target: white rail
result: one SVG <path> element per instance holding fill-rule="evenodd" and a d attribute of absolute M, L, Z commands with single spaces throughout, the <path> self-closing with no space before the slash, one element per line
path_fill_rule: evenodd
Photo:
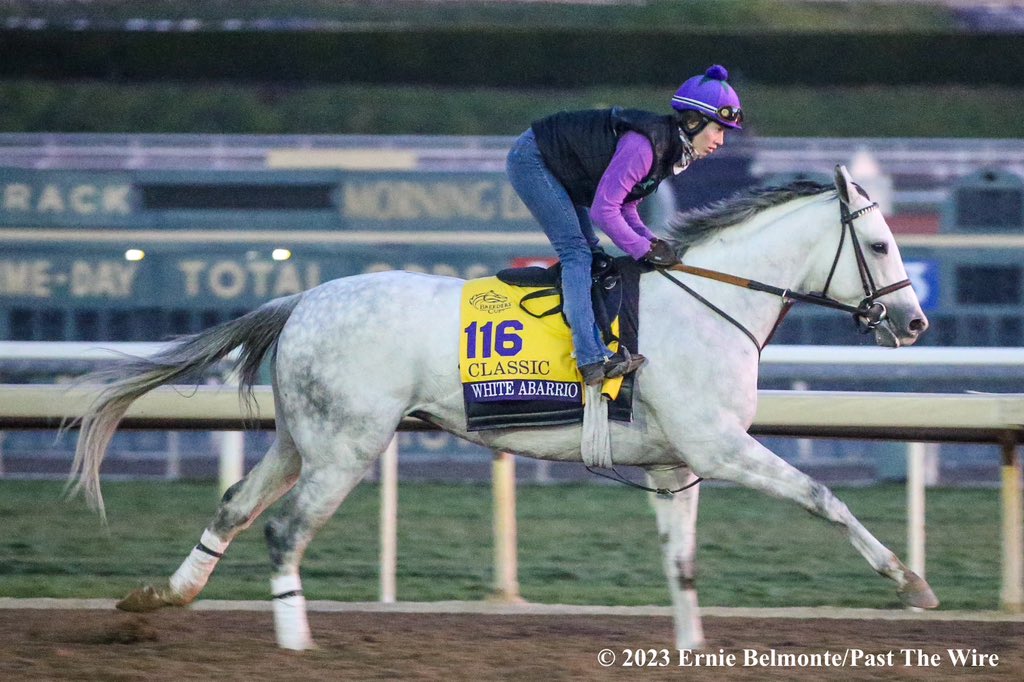
<path fill-rule="evenodd" d="M 151 356 L 167 345 L 162 343 L 138 342 L 94 342 L 0 341 L 0 360 L 5 361 L 103 361 L 125 356 Z"/>
<path fill-rule="evenodd" d="M 769 345 L 762 352 L 761 364 L 857 366 L 869 365 L 884 366 L 945 366 L 949 367 L 1000 366 L 1024 367 L 1024 348 L 960 347 L 922 347 L 904 348 L 896 352 L 892 350 L 875 346 L 823 346 L 801 345 Z"/>

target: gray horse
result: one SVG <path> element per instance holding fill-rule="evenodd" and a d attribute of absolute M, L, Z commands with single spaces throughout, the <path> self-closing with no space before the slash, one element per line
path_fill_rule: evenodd
<path fill-rule="evenodd" d="M 301 294 L 274 300 L 238 319 L 182 339 L 153 359 L 126 361 L 83 420 L 71 478 L 102 511 L 98 472 L 108 443 L 129 405 L 148 390 L 195 375 L 238 348 L 242 391 L 255 382 L 261 362 L 272 349 L 277 438 L 259 464 L 227 492 L 200 542 L 166 583 L 135 590 L 118 605 L 122 609 L 140 611 L 188 604 L 198 596 L 230 542 L 270 505 L 287 493 L 279 512 L 266 526 L 277 639 L 281 647 L 300 650 L 313 647 L 298 568 L 307 545 L 386 447 L 403 417 L 414 415 L 464 439 L 498 450 L 546 460 L 581 461 L 581 426 L 467 432 L 458 364 L 461 280 L 403 272 L 385 272 L 338 279 Z M 755 414 L 760 348 L 772 331 L 787 299 L 822 291 L 815 299 L 852 312 L 874 330 L 877 344 L 892 347 L 912 344 L 928 326 L 885 219 L 842 167 L 837 167 L 835 188 L 799 183 L 787 187 L 746 193 L 704 211 L 684 215 L 669 238 L 688 265 L 779 285 L 755 290 L 699 274 L 673 274 L 690 294 L 656 271 L 642 275 L 640 285 L 640 350 L 650 361 L 637 375 L 633 422 L 609 425 L 613 463 L 644 467 L 657 488 L 679 488 L 700 477 L 729 481 L 795 502 L 840 527 L 874 570 L 893 580 L 907 605 L 930 608 L 938 603 L 929 586 L 874 537 L 829 490 L 773 454 L 747 433 Z M 657 522 L 674 610 L 677 648 L 688 649 L 704 646 L 694 582 L 697 487 L 656 501 Z M 874 282 L 897 283 L 876 288 Z"/>

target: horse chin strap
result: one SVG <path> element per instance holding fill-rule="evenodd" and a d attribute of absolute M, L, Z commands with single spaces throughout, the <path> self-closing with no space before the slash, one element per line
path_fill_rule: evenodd
<path fill-rule="evenodd" d="M 868 333 L 888 319 L 888 309 L 877 299 L 911 285 L 911 280 L 905 279 L 877 289 L 869 269 L 854 228 L 854 220 L 879 207 L 875 202 L 852 213 L 844 202 L 840 201 L 840 209 L 842 234 L 834 259 L 822 291 L 817 293 L 801 293 L 724 273 L 679 263 L 668 268 L 657 268 L 660 273 L 742 331 L 756 346 L 759 353 L 771 338 L 771 333 L 763 344 L 742 324 L 667 272 L 666 270 L 674 270 L 782 297 L 783 307 L 775 326 L 777 328 L 782 318 L 794 302 L 803 302 L 847 312 L 853 316 L 856 326 L 861 333 Z M 828 291 L 837 268 L 848 231 L 853 249 L 865 296 L 856 307 L 844 303 L 828 296 Z"/>

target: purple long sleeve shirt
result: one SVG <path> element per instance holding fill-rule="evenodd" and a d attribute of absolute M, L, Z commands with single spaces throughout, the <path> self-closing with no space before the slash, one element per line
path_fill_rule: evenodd
<path fill-rule="evenodd" d="M 620 138 L 615 152 L 597 187 L 594 201 L 590 210 L 591 219 L 622 250 L 638 261 L 651 249 L 651 241 L 657 237 L 642 221 L 637 210 L 640 200 L 626 201 L 628 195 L 636 184 L 645 178 L 651 170 L 654 158 L 653 149 L 646 137 L 634 131 L 628 131 Z"/>

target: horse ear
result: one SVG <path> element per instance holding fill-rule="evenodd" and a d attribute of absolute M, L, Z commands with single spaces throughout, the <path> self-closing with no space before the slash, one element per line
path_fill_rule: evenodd
<path fill-rule="evenodd" d="M 844 166 L 840 164 L 835 166 L 835 183 L 840 199 L 843 203 L 849 205 L 851 198 L 851 193 L 853 189 L 853 180 Z"/>

